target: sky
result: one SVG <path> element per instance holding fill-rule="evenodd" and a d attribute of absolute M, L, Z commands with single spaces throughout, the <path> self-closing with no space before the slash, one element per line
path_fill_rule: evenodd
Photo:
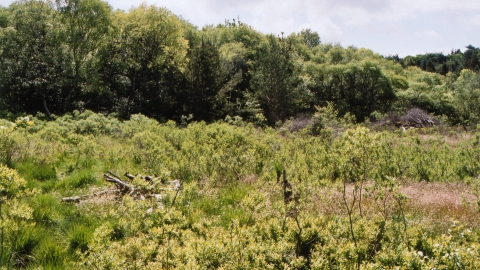
<path fill-rule="evenodd" d="M 323 43 L 339 43 L 344 47 L 352 45 L 358 48 L 366 48 L 385 56 L 397 54 L 401 57 L 418 54 L 442 52 L 447 55 L 453 49 L 460 49 L 464 51 L 469 44 L 480 48 L 480 0 L 317 0 L 174 0 L 107 0 L 114 9 L 122 9 L 127 11 L 144 3 L 165 7 L 200 28 L 206 25 L 214 25 L 238 18 L 262 33 L 279 35 L 282 31 L 286 35 L 309 28 L 318 32 Z M 0 0 L 0 5 L 7 6 L 14 0 Z"/>

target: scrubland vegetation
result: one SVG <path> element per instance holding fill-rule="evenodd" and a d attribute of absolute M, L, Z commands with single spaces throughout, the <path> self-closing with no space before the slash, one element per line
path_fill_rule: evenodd
<path fill-rule="evenodd" d="M 237 268 L 354 269 L 404 268 L 409 269 L 477 269 L 480 261 L 479 190 L 480 152 L 478 146 L 480 134 L 475 132 L 459 132 L 453 128 L 438 126 L 422 129 L 390 130 L 373 125 L 351 125 L 344 119 L 331 117 L 332 111 L 325 108 L 316 114 L 317 124 L 291 130 L 292 122 L 280 129 L 260 128 L 239 120 L 229 119 L 209 124 L 201 122 L 180 126 L 171 121 L 161 124 L 142 115 L 134 115 L 126 122 L 89 111 L 74 112 L 50 121 L 34 118 L 18 118 L 15 123 L 2 119 L 0 158 L 1 208 L 1 264 L 2 268 L 93 269 Z M 108 171 L 121 175 L 126 173 L 156 176 L 153 181 L 122 178 L 139 189 L 163 195 L 160 202 L 150 197 L 141 198 L 111 193 L 90 197 L 75 203 L 61 202 L 62 197 L 90 194 L 112 188 L 112 184 L 102 180 L 102 173 Z M 178 194 L 162 185 L 174 179 L 182 181 Z"/>
<path fill-rule="evenodd" d="M 404 57 L 379 55 L 369 49 L 322 42 L 318 33 L 308 28 L 292 34 L 264 35 L 238 19 L 199 28 L 166 9 L 143 4 L 128 11 L 114 10 L 102 0 L 21 0 L 0 9 L 0 269 L 460 269 L 480 269 L 480 72 L 480 49 L 469 44 L 463 52 L 455 48 L 449 55 L 436 53 Z M 181 188 L 170 186 L 177 179 Z M 422 129 L 406 129 L 413 125 Z"/>

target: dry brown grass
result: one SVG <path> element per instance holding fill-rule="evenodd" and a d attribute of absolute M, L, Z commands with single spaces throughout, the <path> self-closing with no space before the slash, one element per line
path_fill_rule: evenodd
<path fill-rule="evenodd" d="M 480 214 L 475 207 L 476 197 L 471 193 L 471 189 L 465 184 L 460 182 L 452 183 L 433 183 L 422 182 L 418 183 L 408 183 L 401 188 L 401 192 L 407 195 L 409 199 L 407 206 L 409 211 L 413 214 L 417 214 L 432 223 L 440 226 L 450 224 L 452 220 L 456 220 L 474 227 L 479 226 Z"/>
<path fill-rule="evenodd" d="M 451 223 L 453 219 L 472 227 L 479 227 L 480 213 L 475 207 L 476 201 L 476 197 L 471 193 L 471 189 L 465 183 L 432 183 L 422 182 L 418 183 L 412 182 L 403 184 L 399 191 L 409 197 L 405 206 L 406 214 L 412 222 L 420 222 L 441 228 L 447 228 Z M 346 215 L 345 207 L 343 201 L 343 193 L 341 187 L 337 188 L 326 187 L 317 189 L 312 194 L 312 205 L 305 208 L 306 210 L 327 215 Z M 366 195 L 362 199 L 362 211 L 364 216 L 376 215 L 380 214 L 384 211 L 383 204 L 375 201 L 371 193 L 369 197 L 367 191 L 361 192 Z M 387 200 L 387 214 L 391 216 L 395 203 L 391 195 Z M 351 203 L 353 186 L 347 186 L 347 198 Z M 359 214 L 358 200 L 354 212 Z M 367 187 L 373 184 L 366 184 Z"/>
<path fill-rule="evenodd" d="M 474 134 L 465 132 L 461 132 L 463 133 L 454 133 L 442 135 L 421 134 L 418 134 L 418 136 L 422 141 L 433 140 L 437 140 L 445 142 L 446 144 L 451 146 L 455 146 L 462 142 L 470 139 L 474 137 Z"/>

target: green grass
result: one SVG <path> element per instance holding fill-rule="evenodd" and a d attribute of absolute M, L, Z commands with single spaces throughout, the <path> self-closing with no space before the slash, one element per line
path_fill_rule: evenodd
<path fill-rule="evenodd" d="M 48 192 L 54 189 L 56 183 L 58 179 L 56 170 L 54 166 L 50 165 L 37 164 L 31 161 L 26 161 L 24 162 L 16 162 L 13 166 L 24 179 L 27 180 L 27 187 L 31 189 L 35 188 L 40 190 L 44 192 Z"/>
<path fill-rule="evenodd" d="M 246 215 L 239 205 L 243 198 L 247 195 L 251 188 L 249 186 L 241 185 L 234 185 L 232 184 L 225 187 L 220 188 L 217 193 L 201 197 L 196 201 L 192 203 L 192 208 L 193 208 L 204 213 L 203 214 L 215 219 L 217 224 L 225 228 L 228 228 L 233 220 L 238 220 L 242 222 L 246 219 Z"/>
<path fill-rule="evenodd" d="M 33 218 L 37 225 L 42 225 L 48 227 L 55 225 L 55 219 L 59 214 L 58 212 L 65 206 L 61 204 L 59 199 L 55 197 L 51 194 L 40 194 L 32 198 L 30 205 L 33 209 Z"/>
<path fill-rule="evenodd" d="M 403 220 L 392 213 L 385 218 L 388 225 L 383 237 L 376 237 L 378 213 L 372 198 L 362 200 L 365 217 L 354 216 L 353 229 L 358 233 L 359 249 L 354 248 L 340 194 L 336 187 L 346 177 L 365 168 L 373 173 L 366 176 L 373 183 L 377 176 L 386 176 L 390 179 L 416 182 L 420 181 L 441 182 L 473 180 L 480 171 L 478 140 L 471 135 L 449 138 L 416 132 L 378 134 L 373 131 L 331 133 L 328 141 L 304 134 L 281 133 L 274 130 L 233 127 L 225 124 L 194 123 L 182 129 L 151 123 L 143 125 L 127 122 L 119 124 L 127 135 L 122 137 L 99 134 L 87 137 L 72 130 L 58 131 L 67 127 L 50 120 L 43 129 L 51 129 L 49 134 L 56 134 L 61 138 L 53 141 L 39 131 L 13 134 L 31 143 L 20 144 L 12 165 L 27 182 L 27 188 L 39 190 L 33 195 L 21 193 L 19 201 L 27 203 L 33 211 L 32 218 L 25 221 L 14 243 L 9 240 L 7 253 L 15 254 L 15 260 L 11 260 L 11 267 L 31 269 L 66 269 L 77 263 L 93 268 L 84 258 L 95 251 L 97 257 L 114 247 L 121 261 L 133 260 L 133 249 L 147 247 L 152 253 L 143 262 L 158 263 L 168 251 L 172 256 L 167 259 L 192 258 L 202 253 L 202 248 L 211 244 L 211 259 L 219 259 L 219 266 L 227 268 L 232 265 L 231 257 L 241 254 L 237 262 L 245 262 L 244 250 L 256 255 L 265 250 L 266 261 L 290 263 L 295 256 L 327 258 L 333 267 L 347 266 L 340 259 L 350 263 L 357 254 L 366 254 L 371 242 L 384 245 L 385 249 L 372 252 L 385 257 L 384 266 L 399 266 L 403 262 L 396 260 L 408 258 L 402 241 L 395 240 L 403 228 Z M 154 192 L 163 194 L 163 207 L 155 208 L 157 204 L 147 193 L 142 199 L 108 201 L 95 197 L 79 204 L 61 202 L 62 197 L 88 194 L 94 190 L 110 188 L 114 185 L 104 181 L 102 175 L 107 170 L 121 176 L 127 171 L 133 174 L 156 175 L 167 182 L 178 178 L 182 183 L 182 190 L 177 194 L 166 184 Z M 442 219 L 449 210 L 436 206 L 439 215 L 428 214 L 423 206 L 419 208 L 407 208 L 411 239 L 411 248 L 439 258 L 432 246 L 434 240 L 446 246 L 455 240 L 442 237 L 450 223 L 439 229 L 431 225 Z M 294 194 L 299 196 L 299 219 L 295 220 L 284 215 L 285 208 L 281 184 L 276 183 L 275 164 L 280 171 L 285 169 Z M 95 231 L 107 227 L 114 230 L 100 236 L 101 242 L 92 241 Z M 362 162 L 361 150 L 373 157 L 371 163 Z M 428 232 L 424 238 L 414 236 L 420 228 Z M 468 249 L 467 239 L 463 242 L 457 241 L 460 249 Z M 48 153 L 50 158 L 38 161 L 42 153 Z M 224 251 L 225 264 L 216 256 Z M 475 217 L 479 213 L 465 210 L 465 214 Z M 395 247 L 404 253 L 387 253 Z M 77 140 L 75 144 L 62 137 L 70 137 Z M 469 223 L 478 236 L 478 226 Z M 9 261 L 9 255 L 3 255 L 2 263 Z M 9 227 L 10 240 L 15 236 Z"/>
<path fill-rule="evenodd" d="M 82 252 L 86 252 L 88 249 L 88 242 L 92 239 L 93 235 L 94 228 L 80 224 L 77 224 L 71 227 L 70 227 L 67 233 L 67 235 L 69 242 L 69 249 L 68 247 L 69 252 L 73 254 L 78 250 Z"/>
<path fill-rule="evenodd" d="M 34 227 L 26 227 L 19 231 L 15 238 L 15 240 L 11 242 L 11 246 L 12 250 L 10 251 L 12 256 L 10 262 L 15 268 L 24 268 L 33 262 L 34 258 L 32 255 L 34 250 L 39 244 L 41 240 L 42 236 L 42 231 Z"/>
<path fill-rule="evenodd" d="M 95 174 L 94 169 L 81 169 L 70 174 L 62 180 L 58 182 L 55 186 L 57 190 L 61 190 L 64 191 L 69 190 L 82 189 L 92 185 L 100 185 L 101 183 L 100 176 Z"/>
<path fill-rule="evenodd" d="M 15 169 L 27 180 L 36 180 L 40 182 L 46 182 L 50 180 L 57 180 L 57 173 L 55 167 L 51 165 L 36 164 L 36 163 L 29 161 L 16 164 Z"/>
<path fill-rule="evenodd" d="M 36 259 L 36 264 L 40 266 L 45 269 L 66 269 L 66 261 L 71 258 L 65 253 L 64 248 L 60 245 L 56 239 L 46 237 L 40 246 L 35 250 L 34 255 Z"/>

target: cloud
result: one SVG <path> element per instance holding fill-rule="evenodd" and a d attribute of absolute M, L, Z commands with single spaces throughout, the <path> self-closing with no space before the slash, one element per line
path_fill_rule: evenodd
<path fill-rule="evenodd" d="M 440 35 L 434 30 L 427 30 L 426 32 L 425 30 L 425 35 L 431 38 L 435 38 L 436 39 L 440 38 Z"/>
<path fill-rule="evenodd" d="M 477 15 L 475 16 L 468 21 L 471 24 L 475 26 L 480 27 L 480 15 Z"/>
<path fill-rule="evenodd" d="M 319 33 L 323 42 L 340 42 L 345 45 L 365 46 L 384 54 L 394 54 L 400 51 L 414 51 L 417 46 L 420 53 L 443 46 L 448 47 L 464 47 L 464 42 L 480 45 L 480 36 L 472 32 L 480 27 L 480 1 L 476 0 L 312 0 L 234 0 L 107 0 L 112 7 L 127 10 L 132 7 L 138 6 L 143 2 L 168 8 L 174 13 L 181 16 L 200 28 L 206 25 L 223 23 L 225 19 L 235 19 L 239 17 L 242 22 L 252 25 L 255 29 L 264 33 L 278 34 L 283 31 L 287 34 L 309 28 Z M 0 4 L 7 6 L 14 0 L 0 0 Z M 424 43 L 417 43 L 420 39 Z"/>
<path fill-rule="evenodd" d="M 426 30 L 424 31 L 417 31 L 415 32 L 415 36 L 418 38 L 439 39 L 440 37 L 440 35 L 434 30 Z"/>

